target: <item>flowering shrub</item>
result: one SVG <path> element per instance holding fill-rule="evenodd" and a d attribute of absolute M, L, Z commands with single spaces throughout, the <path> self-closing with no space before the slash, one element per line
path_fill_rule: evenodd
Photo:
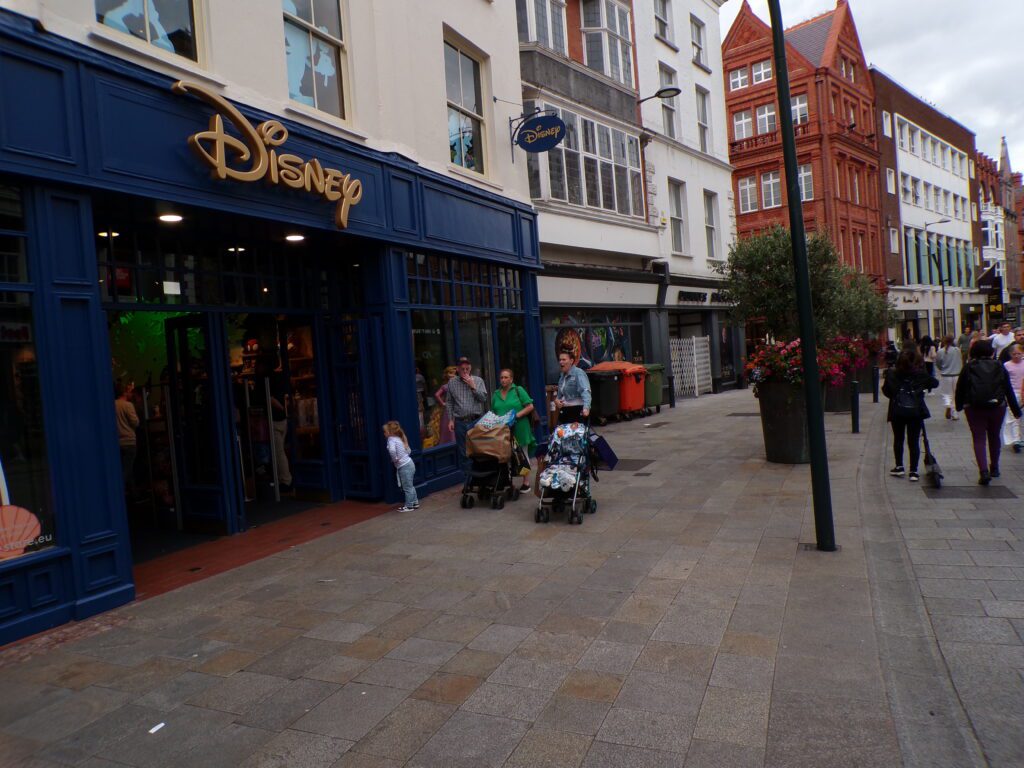
<path fill-rule="evenodd" d="M 746 363 L 745 370 L 749 381 L 756 385 L 768 381 L 781 381 L 795 385 L 803 385 L 804 376 L 801 341 L 797 339 L 789 342 L 778 342 L 759 345 Z M 839 337 L 819 347 L 817 351 L 817 360 L 820 380 L 830 386 L 842 387 L 851 368 L 865 366 L 868 359 L 866 346 L 858 340 Z"/>

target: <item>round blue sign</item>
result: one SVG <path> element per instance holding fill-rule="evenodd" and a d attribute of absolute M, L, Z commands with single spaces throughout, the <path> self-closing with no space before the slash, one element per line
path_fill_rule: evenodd
<path fill-rule="evenodd" d="M 515 138 L 515 143 L 527 152 L 539 153 L 551 150 L 565 138 L 566 127 L 563 121 L 555 115 L 543 114 L 528 118 L 520 127 Z"/>

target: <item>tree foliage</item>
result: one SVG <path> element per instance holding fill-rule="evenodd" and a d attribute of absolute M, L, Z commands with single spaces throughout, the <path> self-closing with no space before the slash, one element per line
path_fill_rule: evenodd
<path fill-rule="evenodd" d="M 731 248 L 728 259 L 718 270 L 725 278 L 723 295 L 732 306 L 731 313 L 734 321 L 757 321 L 771 338 L 782 340 L 794 339 L 800 336 L 792 252 L 792 241 L 789 230 L 777 225 L 763 233 L 736 242 Z M 870 279 L 841 263 L 837 252 L 826 233 L 817 231 L 806 238 L 811 292 L 816 339 L 820 342 L 837 335 L 864 336 L 879 332 L 889 324 L 892 307 L 886 297 L 877 291 Z"/>

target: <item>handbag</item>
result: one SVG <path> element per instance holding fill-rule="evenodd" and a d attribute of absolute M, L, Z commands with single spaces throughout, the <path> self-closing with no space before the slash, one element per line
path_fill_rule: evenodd
<path fill-rule="evenodd" d="M 926 476 L 927 480 L 932 487 L 937 489 L 941 488 L 942 482 L 944 476 L 935 456 L 931 451 L 926 429 L 922 422 L 922 433 L 924 448 L 924 463 Z"/>
<path fill-rule="evenodd" d="M 525 399 L 530 400 L 534 407 L 529 416 L 531 428 L 537 428 L 540 424 L 540 417 L 537 411 L 536 405 L 524 390 L 522 387 L 517 385 L 518 394 L 521 402 Z"/>

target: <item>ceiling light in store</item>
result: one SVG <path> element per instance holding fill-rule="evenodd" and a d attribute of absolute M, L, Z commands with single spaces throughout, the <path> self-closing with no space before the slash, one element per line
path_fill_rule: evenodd
<path fill-rule="evenodd" d="M 160 221 L 167 223 L 177 223 L 183 221 L 183 216 L 176 214 L 163 214 L 158 217 Z"/>
<path fill-rule="evenodd" d="M 238 252 L 238 253 L 245 252 L 245 247 L 230 247 L 226 250 L 233 253 Z"/>
<path fill-rule="evenodd" d="M 263 287 L 262 290 L 263 293 L 267 293 L 269 292 L 269 288 L 265 287 Z"/>
<path fill-rule="evenodd" d="M 99 233 L 98 231 L 97 236 L 103 238 L 109 238 L 107 237 L 114 238 L 119 237 L 119 232 L 108 232 L 104 231 Z"/>
<path fill-rule="evenodd" d="M 305 239 L 304 235 L 300 234 L 290 234 L 285 237 L 286 241 L 293 242 L 300 242 Z"/>

